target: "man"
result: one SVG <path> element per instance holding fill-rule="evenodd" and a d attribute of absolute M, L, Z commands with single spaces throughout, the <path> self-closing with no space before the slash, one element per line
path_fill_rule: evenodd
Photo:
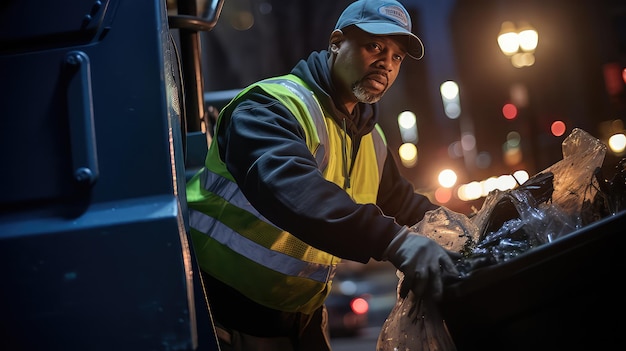
<path fill-rule="evenodd" d="M 330 36 L 328 50 L 317 51 L 298 63 L 288 75 L 267 79 L 247 87 L 221 111 L 204 168 L 190 180 L 187 187 L 193 243 L 200 265 L 222 350 L 330 350 L 324 301 L 329 291 L 336 266 L 341 258 L 365 263 L 370 259 L 387 260 L 404 273 L 403 295 L 411 289 L 417 296 L 440 297 L 444 276 L 458 276 L 453 260 L 456 255 L 408 228 L 421 220 L 426 212 L 438 208 L 424 196 L 416 193 L 412 185 L 401 176 L 377 122 L 379 117 L 375 105 L 393 83 L 406 56 L 416 59 L 423 57 L 423 44 L 411 31 L 411 20 L 405 8 L 395 0 L 358 0 L 345 9 Z"/>

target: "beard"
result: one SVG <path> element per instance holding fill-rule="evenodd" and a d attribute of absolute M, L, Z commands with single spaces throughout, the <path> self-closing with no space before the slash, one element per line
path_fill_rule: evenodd
<path fill-rule="evenodd" d="M 382 97 L 386 91 L 388 87 L 385 88 L 382 93 L 376 94 L 372 94 L 366 89 L 362 86 L 361 81 L 358 81 L 352 84 L 352 92 L 359 102 L 372 104 L 378 102 Z"/>

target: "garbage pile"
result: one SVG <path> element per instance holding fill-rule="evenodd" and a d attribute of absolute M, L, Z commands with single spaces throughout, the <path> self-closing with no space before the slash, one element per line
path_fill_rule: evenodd
<path fill-rule="evenodd" d="M 436 241 L 446 249 L 462 253 L 462 258 L 456 263 L 462 279 L 468 279 L 474 270 L 508 261 L 534 248 L 551 242 L 596 221 L 626 209 L 626 158 L 619 162 L 611 179 L 606 179 L 601 170 L 607 146 L 581 129 L 575 129 L 562 143 L 563 159 L 528 180 L 514 189 L 505 191 L 495 190 L 488 194 L 480 210 L 469 216 L 454 212 L 444 207 L 428 213 L 423 220 L 412 228 L 418 232 Z M 452 351 L 457 350 L 435 302 L 424 299 L 417 301 L 410 292 L 405 299 L 398 297 L 397 302 L 383 326 L 377 344 L 377 351 Z M 399 287 L 403 277 L 399 271 Z"/>
<path fill-rule="evenodd" d="M 607 181 L 602 173 L 602 166 L 606 152 L 606 146 L 597 139 L 580 129 L 575 129 L 563 142 L 563 159 L 514 189 L 506 191 L 492 191 L 485 200 L 481 209 L 471 219 L 476 231 L 469 240 L 465 240 L 462 251 L 464 258 L 456 265 L 462 276 L 469 276 L 473 270 L 489 265 L 505 262 L 533 248 L 546 244 L 607 216 L 613 215 L 626 208 L 626 158 L 619 163 L 612 178 Z M 433 232 L 424 233 L 444 246 L 443 239 Z"/>

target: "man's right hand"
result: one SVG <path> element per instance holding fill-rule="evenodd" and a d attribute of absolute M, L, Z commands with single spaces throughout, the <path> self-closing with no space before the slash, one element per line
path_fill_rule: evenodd
<path fill-rule="evenodd" d="M 391 242 L 385 251 L 384 258 L 389 261 L 404 274 L 404 279 L 400 289 L 400 297 L 405 298 L 410 289 L 419 300 L 426 295 L 440 301 L 443 290 L 443 280 L 449 278 L 459 278 L 459 273 L 454 263 L 454 259 L 459 259 L 461 255 L 445 249 L 436 242 L 405 227 L 398 234 Z"/>

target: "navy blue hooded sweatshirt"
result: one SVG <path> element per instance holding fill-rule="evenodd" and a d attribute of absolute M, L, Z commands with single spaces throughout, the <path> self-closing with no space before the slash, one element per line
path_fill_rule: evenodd
<path fill-rule="evenodd" d="M 426 211 L 438 208 L 423 195 L 416 193 L 411 183 L 401 176 L 390 150 L 388 150 L 376 204 L 357 204 L 337 185 L 324 179 L 314 159 L 305 142 L 305 133 L 292 113 L 275 99 L 259 89 L 253 89 L 237 100 L 238 104 L 229 120 L 221 122 L 214 141 L 219 143 L 220 156 L 251 204 L 264 216 L 277 226 L 289 232 L 310 245 L 342 258 L 365 263 L 371 258 L 381 261 L 384 250 L 403 225 L 411 226 L 422 219 Z M 290 72 L 305 81 L 314 92 L 327 115 L 331 115 L 336 123 L 342 126 L 342 120 L 346 121 L 346 130 L 355 144 L 352 150 L 357 150 L 361 137 L 373 129 L 378 120 L 377 110 L 373 104 L 358 103 L 352 114 L 348 113 L 343 104 L 333 101 L 334 90 L 327 61 L 329 53 L 325 50 L 312 53 L 306 60 L 301 60 Z"/>

